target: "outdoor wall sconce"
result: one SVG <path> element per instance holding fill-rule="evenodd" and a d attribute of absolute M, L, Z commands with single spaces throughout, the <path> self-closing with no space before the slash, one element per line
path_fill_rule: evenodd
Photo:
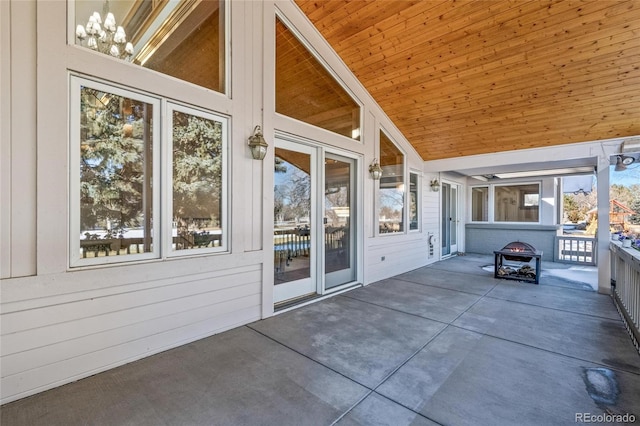
<path fill-rule="evenodd" d="M 259 160 L 263 160 L 266 156 L 268 145 L 265 140 L 261 132 L 261 128 L 258 124 L 254 129 L 253 134 L 248 138 L 248 143 L 253 159 Z"/>
<path fill-rule="evenodd" d="M 433 192 L 438 192 L 440 188 L 440 184 L 438 180 L 439 179 L 435 179 L 430 182 L 430 186 Z"/>
<path fill-rule="evenodd" d="M 374 180 L 378 180 L 382 177 L 383 171 L 383 170 L 378 161 L 375 157 L 373 161 L 369 167 L 369 171 L 371 175 L 371 176 Z"/>

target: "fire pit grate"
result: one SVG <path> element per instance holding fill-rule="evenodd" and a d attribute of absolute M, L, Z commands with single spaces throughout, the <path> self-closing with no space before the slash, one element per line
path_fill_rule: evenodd
<path fill-rule="evenodd" d="M 514 241 L 504 246 L 501 250 L 495 251 L 494 277 L 497 278 L 531 282 L 539 285 L 542 251 L 537 249 L 530 244 L 518 241 Z M 524 263 L 529 263 L 532 259 L 535 259 L 535 269 L 528 264 L 520 266 L 508 265 L 504 261 L 516 261 Z"/>

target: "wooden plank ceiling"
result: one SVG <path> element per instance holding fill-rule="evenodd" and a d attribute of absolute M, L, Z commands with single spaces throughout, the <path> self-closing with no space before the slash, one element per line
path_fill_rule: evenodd
<path fill-rule="evenodd" d="M 621 137 L 640 134 L 640 1 L 595 0 L 585 1 L 421 0 L 295 0 L 299 6 L 425 160 L 437 159 Z"/>

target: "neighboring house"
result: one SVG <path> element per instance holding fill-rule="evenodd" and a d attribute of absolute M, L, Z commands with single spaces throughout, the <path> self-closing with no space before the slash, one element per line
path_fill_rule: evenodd
<path fill-rule="evenodd" d="M 620 151 L 624 137 L 518 150 L 507 144 L 502 152 L 424 160 L 293 1 L 111 2 L 118 20 L 125 19 L 134 30 L 128 30 L 127 41 L 133 40 L 133 63 L 118 59 L 126 44 L 110 55 L 92 51 L 86 19 L 109 2 L 0 1 L 0 117 L 1 147 L 0 260 L 2 328 L 2 404 L 269 316 L 296 301 L 313 301 L 433 263 L 461 252 L 489 252 L 512 240 L 525 239 L 547 252 L 548 238 L 558 230 L 559 176 L 588 171 L 598 173 L 599 205 L 608 205 L 609 156 Z M 599 279 L 601 292 L 609 292 L 608 235 L 599 235 Z M 265 159 L 254 159 L 248 143 L 263 136 L 268 146 Z M 379 163 L 383 178 L 374 180 L 368 168 Z M 83 47 L 75 40 L 76 33 L 84 38 Z"/>

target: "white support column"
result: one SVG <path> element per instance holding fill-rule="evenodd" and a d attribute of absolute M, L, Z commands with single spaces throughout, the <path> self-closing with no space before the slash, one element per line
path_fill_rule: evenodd
<path fill-rule="evenodd" d="M 610 169 L 609 157 L 605 151 L 598 157 L 597 176 L 597 194 L 598 216 L 598 224 L 596 237 L 597 247 L 598 279 L 598 292 L 604 294 L 610 294 L 611 290 L 611 279 L 610 256 L 609 250 L 610 242 L 610 226 L 609 215 L 610 203 L 609 199 L 610 175 L 609 177 Z"/>

